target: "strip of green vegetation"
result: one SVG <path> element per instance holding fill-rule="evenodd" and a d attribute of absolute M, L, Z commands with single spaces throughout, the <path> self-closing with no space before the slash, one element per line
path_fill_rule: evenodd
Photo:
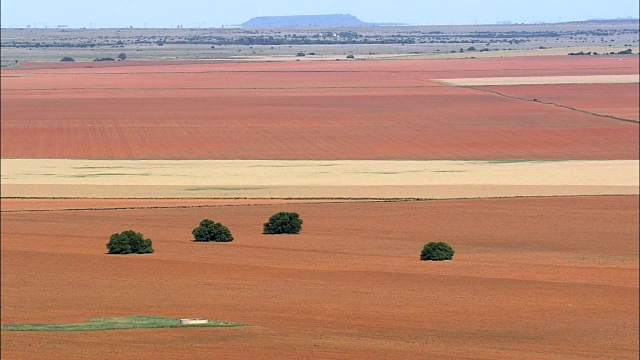
<path fill-rule="evenodd" d="M 55 173 L 24 173 L 21 175 L 26 176 L 56 176 L 60 174 Z"/>
<path fill-rule="evenodd" d="M 351 173 L 358 174 L 370 174 L 389 175 L 401 174 L 414 173 L 422 173 L 426 171 L 424 170 L 406 170 L 402 171 L 355 171 Z"/>
<path fill-rule="evenodd" d="M 123 169 L 127 168 L 131 169 L 135 169 L 134 167 L 116 166 L 79 166 L 75 167 L 71 167 L 74 169 L 83 169 L 81 170 L 88 169 Z"/>
<path fill-rule="evenodd" d="M 506 159 L 502 160 L 490 160 L 486 161 L 486 163 L 491 164 L 513 163 L 519 163 L 530 162 L 533 160 L 523 159 Z"/>
<path fill-rule="evenodd" d="M 257 167 L 278 168 L 286 168 L 307 167 L 325 167 L 338 166 L 342 164 L 334 163 L 322 163 L 320 164 L 312 163 L 310 164 L 296 164 L 288 165 L 264 164 L 260 164 L 250 165 L 250 167 Z"/>
<path fill-rule="evenodd" d="M 207 191 L 211 190 L 220 191 L 226 191 L 247 190 L 260 190 L 263 188 L 255 187 L 197 187 L 193 188 L 187 188 L 184 190 L 189 191 Z"/>
<path fill-rule="evenodd" d="M 250 326 L 247 324 L 219 321 L 212 321 L 202 324 L 180 324 L 180 319 L 154 316 L 124 316 L 126 317 L 102 318 L 87 319 L 85 323 L 81 324 L 15 324 L 3 325 L 0 329 L 7 331 L 86 331 L 109 330 L 137 329 L 158 328 L 197 327 L 225 327 Z"/>
<path fill-rule="evenodd" d="M 68 175 L 64 177 L 81 178 L 90 177 L 111 176 L 150 176 L 153 174 L 151 173 L 96 173 L 92 174 L 80 174 Z"/>
<path fill-rule="evenodd" d="M 508 159 L 505 159 L 501 160 L 490 160 L 486 161 L 487 163 L 492 164 L 513 163 L 520 163 L 529 162 L 536 163 L 555 162 L 566 161 L 568 160 L 556 159 Z"/>

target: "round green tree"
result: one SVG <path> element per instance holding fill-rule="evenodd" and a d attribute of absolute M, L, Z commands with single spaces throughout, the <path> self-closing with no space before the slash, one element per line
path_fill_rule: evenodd
<path fill-rule="evenodd" d="M 209 219 L 205 219 L 200 222 L 199 226 L 194 229 L 192 233 L 196 242 L 228 242 L 233 241 L 233 237 L 231 233 L 227 227 L 220 223 L 217 223 Z"/>
<path fill-rule="evenodd" d="M 128 230 L 121 233 L 112 234 L 109 241 L 106 245 L 109 254 L 140 254 L 153 253 L 152 242 L 150 239 L 145 239 L 142 234 L 131 230 Z"/>
<path fill-rule="evenodd" d="M 443 242 L 430 242 L 424 246 L 421 252 L 420 257 L 421 260 L 441 261 L 444 260 L 451 260 L 455 252 L 453 248 L 449 245 Z"/>
<path fill-rule="evenodd" d="M 298 234 L 301 230 L 301 228 L 303 221 L 299 216 L 299 214 L 294 212 L 278 212 L 270 217 L 268 222 L 264 223 L 263 228 L 263 234 Z"/>

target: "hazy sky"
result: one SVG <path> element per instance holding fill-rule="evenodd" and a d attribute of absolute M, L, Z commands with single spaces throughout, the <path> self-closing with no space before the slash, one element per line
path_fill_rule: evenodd
<path fill-rule="evenodd" d="M 489 24 L 501 21 L 524 22 L 550 22 L 584 20 L 594 18 L 639 17 L 639 0 L 446 0 L 442 1 L 424 0 L 231 0 L 216 1 L 186 0 L 165 1 L 161 0 L 110 0 L 102 1 L 80 0 L 1 0 L 1 27 L 24 27 L 28 25 L 38 27 L 64 25 L 71 27 L 175 27 L 180 24 L 186 27 L 216 27 L 241 23 L 255 16 L 287 15 L 351 14 L 366 22 L 392 22 L 414 24 Z"/>

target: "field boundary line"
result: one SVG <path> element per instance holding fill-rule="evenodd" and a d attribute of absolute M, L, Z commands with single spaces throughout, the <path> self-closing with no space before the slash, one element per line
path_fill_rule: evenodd
<path fill-rule="evenodd" d="M 1 210 L 0 213 L 26 213 L 49 212 L 84 211 L 112 211 L 135 210 L 182 209 L 205 208 L 228 207 L 247 207 L 268 206 L 291 205 L 320 205 L 343 204 L 374 203 L 424 202 L 431 201 L 450 201 L 473 200 L 490 200 L 513 199 L 550 198 L 598 197 L 638 197 L 638 194 L 582 194 L 580 195 L 525 195 L 503 196 L 469 197 L 435 198 L 392 198 L 360 199 L 348 199 L 350 198 L 338 199 L 343 201 L 316 201 L 289 203 L 273 203 L 267 204 L 263 203 L 245 204 L 222 204 L 200 205 L 147 206 L 113 207 L 70 208 L 52 209 L 31 209 L 9 210 Z M 7 199 L 44 199 L 42 198 L 4 198 Z M 135 200 L 146 200 L 143 198 L 135 198 Z M 154 200 L 163 200 L 158 198 L 150 198 Z M 75 198 L 60 198 L 63 199 L 77 199 Z"/>
<path fill-rule="evenodd" d="M 413 199 L 409 198 L 405 199 L 349 199 L 345 198 L 337 201 L 311 201 L 290 203 L 286 202 L 276 203 L 256 203 L 234 204 L 185 205 L 149 206 L 110 207 L 67 208 L 53 209 L 31 209 L 9 210 L 0 210 L 0 213 L 13 213 L 36 212 L 49 212 L 72 211 L 99 211 L 103 210 L 107 211 L 122 210 L 166 209 L 179 209 L 202 208 L 229 207 L 240 207 L 244 206 L 248 207 L 259 206 L 301 205 L 332 204 L 366 203 L 387 202 L 397 202 L 418 201 L 421 199 Z M 164 200 L 160 198 L 150 198 L 154 200 Z M 143 198 L 135 198 L 135 200 L 146 200 Z M 14 199 L 28 199 L 26 198 L 11 198 Z M 76 199 L 74 198 L 63 198 L 66 199 Z M 52 198 L 43 198 L 49 200 Z M 79 198 L 84 200 L 87 198 Z M 98 199 L 104 200 L 102 197 Z"/>
<path fill-rule="evenodd" d="M 478 88 L 474 86 L 459 86 L 453 85 L 454 87 L 465 88 L 477 91 L 498 95 L 506 98 L 534 103 L 538 103 L 557 107 L 578 112 L 599 117 L 612 119 L 614 120 L 632 123 L 636 124 L 640 124 L 640 121 L 635 120 L 631 119 L 623 118 L 610 115 L 601 114 L 580 109 L 569 106 L 547 101 L 543 101 L 535 99 L 528 99 L 515 96 L 509 95 L 493 90 Z"/>

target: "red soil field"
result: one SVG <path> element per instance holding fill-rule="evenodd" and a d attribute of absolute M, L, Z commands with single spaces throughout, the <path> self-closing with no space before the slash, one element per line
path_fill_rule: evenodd
<path fill-rule="evenodd" d="M 638 232 L 639 200 L 637 196 L 465 200 L 392 203 L 300 204 L 207 208 L 1 213 L 2 323 L 77 323 L 88 317 L 107 317 L 140 314 L 177 317 L 203 317 L 249 323 L 253 326 L 240 328 L 158 329 L 90 332 L 1 332 L 3 358 L 67 359 L 81 356 L 94 359 L 271 358 L 288 359 L 313 358 L 388 359 L 428 358 L 449 359 L 477 358 L 512 359 L 638 358 L 638 335 Z M 139 256 L 112 256 L 104 254 L 108 235 L 131 228 L 153 239 L 155 254 Z M 298 211 L 304 220 L 302 234 L 293 236 L 260 235 L 262 222 L 275 211 Z M 197 244 L 190 241 L 190 231 L 205 217 L 227 224 L 235 236 L 234 243 Z M 427 241 L 446 241 L 457 250 L 452 262 L 419 262 L 418 252 Z"/>
<path fill-rule="evenodd" d="M 429 80 L 436 78 L 477 76 L 476 72 L 490 76 L 551 74 L 636 73 L 637 58 L 580 60 L 571 63 L 564 57 L 531 58 L 401 61 L 318 62 L 241 64 L 210 64 L 63 70 L 2 70 L 1 156 L 39 158 L 197 159 L 596 159 L 638 159 L 638 126 L 546 105 L 514 100 L 474 90 L 444 86 Z M 626 87 L 631 93 L 622 96 L 631 99 L 638 91 Z"/>
<path fill-rule="evenodd" d="M 171 71 L 172 67 L 166 66 L 161 68 L 149 68 L 150 73 L 114 74 L 72 74 L 64 73 L 30 74 L 19 77 L 3 79 L 3 91 L 11 92 L 38 89 L 49 91 L 62 92 L 66 90 L 133 90 L 140 89 L 159 90 L 200 89 L 217 90 L 240 89 L 302 89 L 335 88 L 384 87 L 382 88 L 440 86 L 445 86 L 439 83 L 389 72 L 376 72 L 363 76 L 363 72 L 340 72 L 338 77 L 331 73 L 319 72 L 288 71 L 284 72 L 266 71 L 241 72 L 237 71 L 177 72 Z"/>
<path fill-rule="evenodd" d="M 121 61 L 102 61 L 98 62 L 92 61 L 56 62 L 23 62 L 18 64 L 15 68 L 22 70 L 58 69 L 98 68 L 126 67 L 135 66 L 164 65 L 176 65 L 199 64 L 222 63 L 226 63 L 231 61 L 217 60 L 213 60 L 209 61 L 205 60 L 163 60 L 151 61 L 129 60 L 125 62 Z"/>
<path fill-rule="evenodd" d="M 540 101 L 550 102 L 604 115 L 608 115 L 638 121 L 640 120 L 639 110 L 640 88 L 638 84 L 563 84 L 561 85 L 535 85 L 513 86 L 492 86 L 483 88 L 491 91 L 495 91 L 512 96 L 528 99 L 536 99 Z"/>

